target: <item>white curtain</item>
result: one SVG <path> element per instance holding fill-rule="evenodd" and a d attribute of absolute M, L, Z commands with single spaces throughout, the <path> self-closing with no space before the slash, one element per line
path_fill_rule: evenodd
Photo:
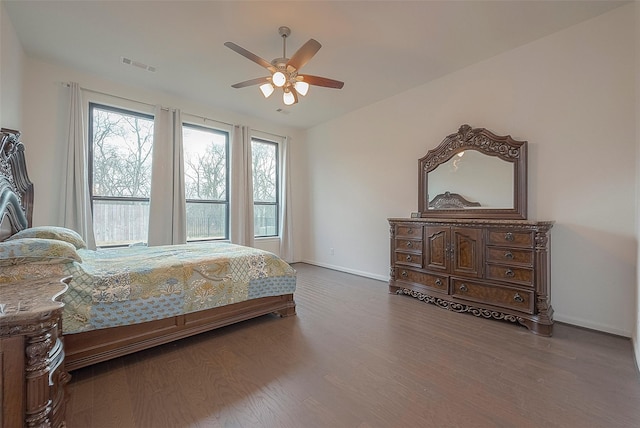
<path fill-rule="evenodd" d="M 253 197 L 252 161 L 251 146 L 251 132 L 249 127 L 236 125 L 233 129 L 231 155 L 230 212 L 229 217 L 231 234 L 230 239 L 232 243 L 253 247 L 254 245 L 254 220 Z"/>
<path fill-rule="evenodd" d="M 69 83 L 70 97 L 70 113 L 68 133 L 66 165 L 62 169 L 67 172 L 63 179 L 62 188 L 61 222 L 63 226 L 76 231 L 81 235 L 90 249 L 96 249 L 95 238 L 93 230 L 92 217 L 88 184 L 87 153 L 87 145 L 84 132 L 83 107 L 81 88 L 77 82 Z"/>
<path fill-rule="evenodd" d="M 172 110 L 156 106 L 154 121 L 154 134 L 152 160 L 152 170 L 148 240 L 148 245 L 153 246 L 186 243 L 186 211 L 182 131 L 181 110 Z"/>
<path fill-rule="evenodd" d="M 281 170 L 280 190 L 281 202 L 280 231 L 280 257 L 289 262 L 293 262 L 293 250 L 292 227 L 293 229 L 291 202 L 291 187 L 289 182 L 290 172 L 290 151 L 291 137 L 286 137 L 280 146 Z"/>

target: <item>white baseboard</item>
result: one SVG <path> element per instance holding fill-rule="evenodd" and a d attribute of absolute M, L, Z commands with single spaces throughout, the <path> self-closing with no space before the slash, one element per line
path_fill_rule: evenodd
<path fill-rule="evenodd" d="M 300 262 L 304 263 L 317 266 L 326 268 L 355 275 L 373 279 L 388 282 L 389 280 L 389 276 L 378 275 L 367 272 L 351 269 L 341 266 L 333 265 L 304 259 Z"/>
<path fill-rule="evenodd" d="M 608 333 L 620 336 L 631 338 L 632 336 L 632 332 L 607 325 L 593 322 L 589 320 L 569 316 L 565 316 L 555 311 L 553 317 L 555 321 L 556 321 L 581 327 Z"/>

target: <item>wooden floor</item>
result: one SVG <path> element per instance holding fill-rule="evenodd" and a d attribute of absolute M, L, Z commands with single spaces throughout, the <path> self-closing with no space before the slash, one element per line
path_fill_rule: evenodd
<path fill-rule="evenodd" d="M 632 344 L 627 339 L 556 323 L 553 338 L 539 337 L 514 324 L 450 312 L 410 297 L 387 294 L 387 283 L 298 263 L 297 316 L 283 319 L 267 316 L 73 372 L 67 411 L 67 427 L 361 427 L 604 427 L 640 427 L 640 381 L 633 359 Z"/>

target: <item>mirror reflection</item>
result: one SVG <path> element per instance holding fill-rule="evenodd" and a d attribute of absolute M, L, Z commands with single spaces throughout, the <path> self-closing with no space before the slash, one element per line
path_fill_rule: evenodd
<path fill-rule="evenodd" d="M 462 124 L 457 133 L 449 134 L 436 148 L 429 150 L 425 156 L 419 159 L 418 208 L 421 217 L 483 219 L 527 219 L 527 141 L 515 141 L 510 135 L 499 136 L 484 128 L 473 128 L 467 124 Z"/>
<path fill-rule="evenodd" d="M 460 203 L 466 209 L 514 209 L 514 164 L 503 160 L 495 156 L 490 156 L 473 149 L 468 149 L 458 153 L 447 161 L 428 173 L 428 180 L 427 199 L 429 203 L 428 210 L 441 209 L 461 209 Z M 444 200 L 454 202 L 442 203 Z"/>

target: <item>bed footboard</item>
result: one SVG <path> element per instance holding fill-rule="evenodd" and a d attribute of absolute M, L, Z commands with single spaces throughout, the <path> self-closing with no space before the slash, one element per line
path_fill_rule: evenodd
<path fill-rule="evenodd" d="M 292 293 L 278 296 L 259 298 L 215 308 L 144 323 L 96 330 L 72 334 L 64 335 L 65 359 L 66 369 L 70 371 L 83 367 L 115 358 L 187 337 L 267 314 L 274 313 L 282 317 L 292 316 L 296 314 L 295 305 Z"/>

